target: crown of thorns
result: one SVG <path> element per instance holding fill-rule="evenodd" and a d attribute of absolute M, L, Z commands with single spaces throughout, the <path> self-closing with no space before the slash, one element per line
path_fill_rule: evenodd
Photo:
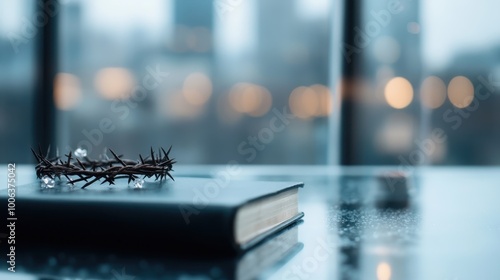
<path fill-rule="evenodd" d="M 151 146 L 150 156 L 144 157 L 139 154 L 139 160 L 133 160 L 123 159 L 121 155 L 117 155 L 113 150 L 108 149 L 112 156 L 111 158 L 107 156 L 106 151 L 101 155 L 100 160 L 93 160 L 88 157 L 85 150 L 77 149 L 74 154 L 71 150 L 61 158 L 57 151 L 54 157 L 50 158 L 50 146 L 44 156 L 39 146 L 38 153 L 31 149 L 38 163 L 35 168 L 37 178 L 41 179 L 45 177 L 61 179 L 61 176 L 66 177 L 69 184 L 73 184 L 84 181 L 86 182 L 82 187 L 82 189 L 100 180 L 101 184 L 108 183 L 114 185 L 116 179 L 128 179 L 128 183 L 135 180 L 153 177 L 157 180 L 164 180 L 167 176 L 171 179 L 174 180 L 170 173 L 173 165 L 176 161 L 168 156 L 172 148 L 171 145 L 167 152 L 161 147 L 156 154 Z"/>

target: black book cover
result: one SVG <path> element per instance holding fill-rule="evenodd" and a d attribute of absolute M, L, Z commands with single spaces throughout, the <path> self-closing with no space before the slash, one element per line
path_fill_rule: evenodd
<path fill-rule="evenodd" d="M 177 178 L 175 182 L 169 181 L 161 183 L 145 183 L 142 189 L 137 189 L 127 186 L 126 182 L 110 188 L 104 185 L 94 185 L 82 190 L 77 186 L 72 187 L 62 184 L 50 189 L 41 189 L 39 182 L 17 187 L 16 196 L 16 217 L 15 226 L 17 249 L 40 247 L 58 247 L 109 249 L 124 251 L 174 252 L 222 254 L 236 253 L 253 246 L 271 234 L 301 218 L 303 214 L 299 213 L 292 219 L 281 224 L 241 246 L 234 241 L 234 218 L 238 208 L 248 203 L 294 188 L 302 187 L 303 183 L 277 182 L 243 181 L 230 180 L 222 183 L 208 178 Z M 7 209 L 7 193 L 4 189 L 0 195 L 3 207 Z"/>

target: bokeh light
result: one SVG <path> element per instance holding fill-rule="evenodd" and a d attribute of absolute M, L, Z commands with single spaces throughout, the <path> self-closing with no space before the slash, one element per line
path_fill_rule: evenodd
<path fill-rule="evenodd" d="M 332 111 L 333 104 L 332 103 L 332 98 L 331 93 L 328 87 L 325 86 L 320 84 L 316 84 L 309 87 L 316 93 L 318 101 L 318 108 L 316 111 L 316 116 L 320 117 L 323 116 L 328 116 Z"/>
<path fill-rule="evenodd" d="M 316 92 L 312 89 L 308 87 L 301 86 L 294 89 L 291 93 L 289 99 L 289 105 L 292 113 L 298 117 L 303 119 L 307 119 L 315 116 L 318 114 L 320 106 L 320 101 Z"/>
<path fill-rule="evenodd" d="M 413 98 L 413 88 L 410 82 L 406 79 L 402 77 L 395 77 L 388 82 L 385 87 L 384 94 L 387 103 L 392 107 L 396 109 L 402 109 L 408 106 L 412 102 Z"/>
<path fill-rule="evenodd" d="M 67 73 L 58 73 L 54 80 L 54 99 L 55 105 L 58 109 L 63 110 L 69 110 L 73 108 L 78 104 L 81 99 L 81 87 L 80 80 L 77 76 Z"/>
<path fill-rule="evenodd" d="M 377 279 L 380 280 L 390 280 L 392 274 L 390 265 L 385 262 L 381 262 L 377 267 Z"/>
<path fill-rule="evenodd" d="M 97 72 L 94 82 L 94 84 L 98 92 L 106 99 L 114 99 L 127 98 L 131 96 L 133 88 L 135 84 L 135 80 L 133 75 L 128 69 L 122 68 L 104 68 Z"/>
<path fill-rule="evenodd" d="M 256 117 L 261 116 L 265 114 L 270 110 L 272 103 L 272 97 L 269 91 L 265 88 L 261 86 L 249 83 L 240 83 L 233 86 L 230 91 L 229 96 L 229 100 L 232 107 L 238 112 L 243 113 Z"/>
<path fill-rule="evenodd" d="M 423 105 L 428 108 L 433 109 L 439 108 L 445 102 L 446 98 L 446 86 L 442 79 L 438 77 L 434 76 L 428 76 L 423 82 L 420 90 L 420 94 L 421 100 Z"/>
<path fill-rule="evenodd" d="M 189 75 L 184 81 L 183 85 L 183 89 L 184 99 L 191 104 L 196 106 L 200 106 L 206 103 L 209 99 L 212 94 L 212 83 L 210 79 L 206 75 L 202 73 L 195 72 Z"/>
<path fill-rule="evenodd" d="M 453 78 L 450 82 L 448 86 L 448 97 L 450 101 L 455 107 L 460 108 L 464 108 L 470 105 L 474 97 L 474 87 L 471 81 L 467 78 L 463 76 L 458 76 Z"/>

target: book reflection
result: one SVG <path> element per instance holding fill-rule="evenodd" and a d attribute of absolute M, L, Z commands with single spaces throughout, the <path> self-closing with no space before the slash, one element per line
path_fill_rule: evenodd
<path fill-rule="evenodd" d="M 249 250 L 236 257 L 178 257 L 164 252 L 164 256 L 123 255 L 102 252 L 98 253 L 66 250 L 27 250 L 18 256 L 16 278 L 9 279 L 70 279 L 239 279 L 243 280 L 260 278 L 264 275 L 270 275 L 280 266 L 284 264 L 303 248 L 303 244 L 298 242 L 298 232 L 299 222 L 281 231 Z M 2 271 L 0 279 L 13 276 L 11 274 L 6 275 Z"/>

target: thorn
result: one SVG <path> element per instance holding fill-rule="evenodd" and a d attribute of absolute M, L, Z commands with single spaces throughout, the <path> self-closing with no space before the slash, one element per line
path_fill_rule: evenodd
<path fill-rule="evenodd" d="M 50 161 L 45 158 L 42 158 L 42 161 L 46 164 L 52 167 L 53 167 L 53 165 Z"/>
<path fill-rule="evenodd" d="M 169 159 L 169 154 L 172 148 L 172 145 L 171 145 L 168 150 L 166 154 L 167 159 Z"/>
<path fill-rule="evenodd" d="M 153 148 L 151 146 L 150 154 L 151 152 L 151 157 L 154 165 L 156 165 L 156 161 L 155 160 Z"/>
<path fill-rule="evenodd" d="M 42 150 L 40 144 L 38 144 L 38 153 L 41 157 L 43 153 L 42 154 Z"/>
<path fill-rule="evenodd" d="M 101 185 L 107 182 L 109 182 L 110 186 L 111 185 L 115 183 L 113 181 L 115 180 L 111 177 L 107 177 L 106 179 L 105 177 L 105 180 L 101 182 Z"/>
<path fill-rule="evenodd" d="M 165 158 L 168 159 L 168 156 L 164 149 L 161 147 L 161 149 L 163 152 Z"/>
<path fill-rule="evenodd" d="M 67 156 L 68 159 L 67 160 L 66 166 L 69 167 L 70 165 L 70 163 L 72 155 L 72 151 L 70 149 L 69 152 Z"/>
<path fill-rule="evenodd" d="M 125 166 L 127 165 L 123 162 L 124 161 L 120 159 L 115 153 L 112 149 L 109 149 L 109 150 L 118 162 L 119 162 L 124 166 Z"/>
<path fill-rule="evenodd" d="M 68 181 L 69 183 L 71 180 L 68 175 L 64 174 L 64 175 Z"/>
<path fill-rule="evenodd" d="M 101 178 L 97 177 L 91 181 L 86 183 L 86 184 L 81 187 L 83 189 L 84 189 L 88 186 L 97 181 Z"/>
<path fill-rule="evenodd" d="M 85 170 L 86 169 L 82 162 L 77 158 L 76 159 L 81 168 Z"/>
<path fill-rule="evenodd" d="M 174 178 L 170 175 L 171 174 L 167 172 L 166 175 L 170 177 L 173 181 L 175 181 Z"/>
<path fill-rule="evenodd" d="M 34 148 L 30 148 L 33 154 L 38 162 L 39 163 L 41 163 L 41 161 L 37 154 L 36 153 L 33 149 Z"/>

